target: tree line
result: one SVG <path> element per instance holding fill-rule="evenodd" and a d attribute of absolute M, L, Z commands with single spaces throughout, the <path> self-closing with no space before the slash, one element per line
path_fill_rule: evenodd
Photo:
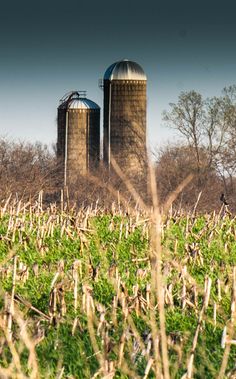
<path fill-rule="evenodd" d="M 163 113 L 163 119 L 167 127 L 175 129 L 180 137 L 179 144 L 169 144 L 158 151 L 156 155 L 157 167 L 157 175 L 160 179 L 159 181 L 160 193 L 161 198 L 167 196 L 186 175 L 190 173 L 194 173 L 194 179 L 178 200 L 183 206 L 190 207 L 192 202 L 197 198 L 199 193 L 201 193 L 201 200 L 199 206 L 204 210 L 210 210 L 218 208 L 223 195 L 228 199 L 231 209 L 235 211 L 236 177 L 236 84 L 223 89 L 220 96 L 204 99 L 202 95 L 195 91 L 181 92 L 176 103 L 169 103 L 169 109 Z"/>
<path fill-rule="evenodd" d="M 189 174 L 193 174 L 193 180 L 181 193 L 176 200 L 174 205 L 176 209 L 192 210 L 198 198 L 198 211 L 210 211 L 219 209 L 222 204 L 222 199 L 227 201 L 232 212 L 236 210 L 236 84 L 223 89 L 221 96 L 204 99 L 202 95 L 195 91 L 181 92 L 176 103 L 169 103 L 169 109 L 162 114 L 166 127 L 175 129 L 179 137 L 178 143 L 169 143 L 155 151 L 154 157 L 158 190 L 161 204 Z M 39 191 L 43 190 L 48 201 L 59 201 L 62 184 L 60 180 L 60 168 L 57 163 L 56 156 L 56 150 L 40 143 L 16 142 L 0 137 L 0 200 L 5 199 L 11 194 L 19 198 L 36 197 Z M 112 203 L 118 192 L 123 193 L 129 200 L 129 194 L 121 178 L 110 175 L 101 166 L 97 176 L 79 177 L 77 181 L 68 191 L 71 200 L 81 205 L 100 198 L 106 206 Z M 147 180 L 137 187 L 148 202 Z"/>

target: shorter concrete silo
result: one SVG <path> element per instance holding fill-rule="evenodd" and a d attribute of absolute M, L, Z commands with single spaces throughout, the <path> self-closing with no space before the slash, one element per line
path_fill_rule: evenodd
<path fill-rule="evenodd" d="M 94 102 L 86 98 L 85 91 L 74 91 L 62 97 L 58 110 L 58 117 L 57 124 L 58 128 L 57 149 L 57 157 L 59 166 L 62 174 L 64 185 L 72 183 L 76 181 L 79 175 L 85 175 L 98 167 L 100 154 L 100 107 Z"/>

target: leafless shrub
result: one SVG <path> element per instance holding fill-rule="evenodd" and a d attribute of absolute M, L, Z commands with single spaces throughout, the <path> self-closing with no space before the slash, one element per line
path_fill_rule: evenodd
<path fill-rule="evenodd" d="M 158 151 L 156 158 L 156 173 L 159 193 L 161 204 L 190 173 L 195 177 L 183 191 L 175 203 L 175 207 L 187 210 L 193 209 L 200 192 L 201 196 L 199 200 L 198 209 L 201 212 L 217 210 L 221 207 L 220 196 L 223 191 L 224 193 L 224 183 L 214 168 L 207 165 L 206 153 L 204 149 L 199 149 L 199 162 L 197 163 L 193 152 L 193 148 L 185 145 L 167 145 Z"/>
<path fill-rule="evenodd" d="M 17 194 L 18 198 L 26 198 L 31 196 L 34 197 L 36 193 L 42 190 L 47 190 L 48 193 L 55 189 L 56 171 L 56 162 L 53 152 L 49 151 L 48 147 L 40 143 L 31 144 L 33 143 L 17 142 L 11 141 L 1 138 L 0 143 L 0 199 L 6 198 L 11 194 Z"/>

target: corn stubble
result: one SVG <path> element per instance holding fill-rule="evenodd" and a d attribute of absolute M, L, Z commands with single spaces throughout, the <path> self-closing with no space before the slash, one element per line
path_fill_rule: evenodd
<path fill-rule="evenodd" d="M 25 203 L 10 198 L 0 205 L 0 278 L 1 282 L 0 323 L 0 378 L 164 378 L 235 378 L 235 347 L 236 257 L 235 241 L 236 237 L 236 220 L 221 209 L 218 213 L 196 216 L 196 206 L 190 214 L 175 213 L 171 204 L 192 178 L 187 178 L 161 209 L 159 205 L 154 172 L 150 168 L 150 182 L 152 197 L 152 207 L 146 206 L 130 183 L 119 170 L 114 161 L 113 166 L 125 182 L 137 205 L 133 207 L 119 194 L 109 213 L 99 206 L 99 201 L 89 207 L 77 210 L 65 201 L 63 192 L 60 205 L 52 204 L 45 208 L 43 204 L 43 193 L 39 194 L 38 201 Z"/>

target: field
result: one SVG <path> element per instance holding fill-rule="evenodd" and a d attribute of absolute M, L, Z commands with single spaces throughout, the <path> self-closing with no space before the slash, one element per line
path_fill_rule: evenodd
<path fill-rule="evenodd" d="M 235 378 L 236 340 L 235 328 L 236 316 L 235 304 L 236 296 L 236 220 L 222 210 L 216 213 L 196 217 L 195 212 L 187 215 L 172 214 L 154 219 L 151 215 L 136 209 L 123 210 L 116 204 L 110 212 L 100 209 L 99 204 L 81 210 L 57 208 L 54 204 L 45 209 L 39 199 L 35 204 L 9 203 L 2 204 L 0 210 L 0 378 L 170 378 Z"/>

